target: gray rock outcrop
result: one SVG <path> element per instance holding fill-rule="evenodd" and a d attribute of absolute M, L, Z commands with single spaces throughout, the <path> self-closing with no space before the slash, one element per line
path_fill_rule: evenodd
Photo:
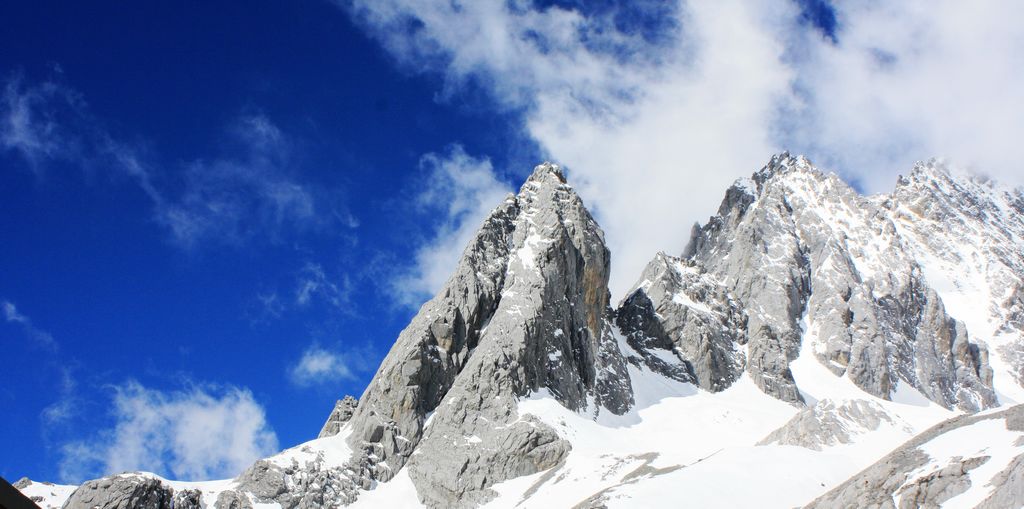
<path fill-rule="evenodd" d="M 1019 507 L 1024 507 L 1024 453 L 1014 458 L 1006 469 L 998 473 L 990 484 L 993 486 L 992 491 L 987 498 L 977 505 L 977 509 L 999 509 Z"/>
<path fill-rule="evenodd" d="M 246 495 L 235 490 L 226 490 L 219 493 L 214 504 L 214 509 L 253 509 L 253 504 Z"/>
<path fill-rule="evenodd" d="M 172 500 L 172 507 L 175 509 L 202 509 L 203 507 L 201 490 L 196 489 L 182 489 L 174 492 Z"/>
<path fill-rule="evenodd" d="M 291 502 L 292 494 L 289 490 L 288 476 L 291 472 L 287 468 L 282 468 L 267 460 L 260 460 L 236 478 L 239 491 L 250 493 L 258 500 L 279 502 L 284 507 L 288 508 L 294 506 Z M 297 469 L 292 467 L 292 471 Z"/>
<path fill-rule="evenodd" d="M 617 322 L 629 345 L 642 356 L 644 364 L 652 370 L 679 381 L 692 382 L 711 391 L 720 391 L 730 386 L 741 373 L 745 364 L 744 335 L 746 316 L 724 287 L 683 260 L 660 253 L 645 268 L 636 290 L 630 292 L 618 309 Z M 666 359 L 666 355 L 679 357 L 683 362 L 684 369 Z"/>
<path fill-rule="evenodd" d="M 244 495 L 248 494 L 254 501 L 262 503 L 277 503 L 284 509 L 314 509 L 322 507 L 335 507 L 349 504 L 356 500 L 360 488 L 369 490 L 368 479 L 360 475 L 361 469 L 352 469 L 352 461 L 345 465 L 332 464 L 325 459 L 323 454 L 305 450 L 312 455 L 310 459 L 302 461 L 293 458 L 290 462 L 285 463 L 278 457 L 258 461 L 236 478 L 236 491 Z M 309 449 L 305 445 L 299 449 Z"/>
<path fill-rule="evenodd" d="M 335 406 L 321 430 L 317 438 L 322 438 L 336 435 L 340 430 L 342 425 L 350 420 L 358 405 L 358 400 L 350 395 L 346 395 L 343 399 L 337 401 Z"/>
<path fill-rule="evenodd" d="M 64 505 L 64 509 L 174 509 L 173 501 L 174 497 L 173 489 L 163 484 L 160 480 L 137 474 L 122 474 L 85 482 L 75 490 Z"/>

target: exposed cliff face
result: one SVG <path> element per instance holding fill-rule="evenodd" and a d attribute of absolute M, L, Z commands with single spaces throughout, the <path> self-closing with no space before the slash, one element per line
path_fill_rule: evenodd
<path fill-rule="evenodd" d="M 351 396 L 346 396 L 342 399 L 337 401 L 334 407 L 317 438 L 322 438 L 337 435 L 343 425 L 349 421 L 358 406 L 358 400 Z"/>
<path fill-rule="evenodd" d="M 350 422 L 353 431 L 349 440 L 355 450 L 366 458 L 360 468 L 368 479 L 387 481 L 403 466 L 421 439 L 426 416 L 438 406 L 478 345 L 481 333 L 492 318 L 500 300 L 512 247 L 510 240 L 519 211 L 515 198 L 510 197 L 487 218 L 443 290 L 433 299 L 425 304 L 399 337 L 361 398 L 360 403 Z"/>
<path fill-rule="evenodd" d="M 568 408 L 582 411 L 592 404 L 620 414 L 632 404 L 628 375 L 609 329 L 608 289 L 609 255 L 600 230 L 557 166 L 546 164 L 537 167 L 520 192 L 495 210 L 464 254 L 454 275 L 437 297 L 426 304 L 401 335 L 364 395 L 351 421 L 350 445 L 366 455 L 362 465 L 371 478 L 385 482 L 407 463 L 414 449 L 420 452 L 407 467 L 425 502 L 432 505 L 475 504 L 489 499 L 488 486 L 501 480 L 546 469 L 560 461 L 571 446 L 545 425 L 517 419 L 516 398 L 546 388 Z"/>
<path fill-rule="evenodd" d="M 730 386 L 742 372 L 746 362 L 745 337 L 746 315 L 724 285 L 686 261 L 660 253 L 645 269 L 636 290 L 631 292 L 620 306 L 617 316 L 618 323 L 630 346 L 642 356 L 645 364 L 654 371 L 680 381 L 691 382 L 712 391 L 720 391 Z M 678 364 L 666 361 L 665 355 L 676 356 L 683 360 L 684 370 L 678 370 Z"/>
<path fill-rule="evenodd" d="M 728 190 L 716 216 L 695 231 L 683 259 L 659 255 L 624 302 L 619 314 L 637 313 L 635 302 L 645 298 L 652 302 L 643 322 L 658 321 L 666 336 L 656 341 L 671 342 L 682 359 L 694 367 L 697 384 L 714 392 L 728 386 L 744 369 L 766 393 L 792 403 L 804 401 L 788 366 L 800 353 L 802 341 L 811 341 L 814 356 L 837 375 L 848 377 L 866 392 L 888 400 L 901 382 L 910 385 L 943 406 L 973 411 L 996 404 L 986 347 L 968 340 L 966 328 L 947 313 L 941 298 L 930 286 L 886 208 L 861 195 L 833 175 L 821 174 L 805 159 L 782 154 L 748 179 L 740 180 Z M 690 272 L 698 283 L 679 284 L 681 272 Z M 717 310 L 718 322 L 706 320 L 707 310 Z"/>
<path fill-rule="evenodd" d="M 1024 199 L 1024 189 L 1009 190 L 979 177 L 955 175 L 942 162 L 934 160 L 916 165 L 909 175 L 899 179 L 894 194 L 877 200 L 888 212 L 901 236 L 906 240 L 904 247 L 920 264 L 930 285 L 941 295 L 951 314 L 965 321 L 974 339 L 986 343 L 995 354 L 993 364 L 1001 373 L 996 379 L 998 390 L 1018 401 L 1024 400 L 1024 340 Z"/>

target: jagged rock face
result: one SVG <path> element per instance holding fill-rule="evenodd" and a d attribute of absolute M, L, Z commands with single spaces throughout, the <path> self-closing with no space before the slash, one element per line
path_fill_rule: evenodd
<path fill-rule="evenodd" d="M 874 464 L 809 504 L 806 508 L 898 507 L 902 508 L 939 507 L 943 502 L 963 493 L 971 486 L 970 471 L 983 465 L 992 458 L 986 454 L 979 454 L 967 448 L 950 458 L 933 458 L 921 448 L 947 434 L 988 421 L 1002 421 L 1009 431 L 1023 431 L 1024 427 L 1018 426 L 1024 418 L 1024 405 L 1018 405 L 999 412 L 957 417 L 941 423 L 918 435 Z M 1019 473 L 1024 462 L 1024 454 L 1018 454 L 992 479 L 999 484 L 992 483 L 991 494 L 976 507 L 1021 507 L 1024 503 L 1024 492 L 1019 489 L 1021 485 Z M 941 460 L 947 463 L 935 463 Z"/>
<path fill-rule="evenodd" d="M 358 406 L 358 400 L 351 396 L 347 395 L 342 399 L 337 401 L 335 406 L 321 430 L 317 438 L 322 438 L 337 435 L 342 425 L 350 420 L 355 411 Z"/>
<path fill-rule="evenodd" d="M 356 471 L 367 479 L 388 480 L 403 466 L 421 438 L 426 415 L 436 408 L 479 343 L 481 332 L 490 320 L 501 298 L 507 263 L 512 245 L 510 239 L 519 210 L 515 198 L 511 197 L 491 213 L 466 251 L 455 272 L 441 292 L 424 306 L 400 335 L 361 398 L 350 422 L 353 432 L 350 439 L 355 450 L 363 452 Z"/>
<path fill-rule="evenodd" d="M 1024 385 L 1024 248 L 1024 190 L 1009 191 L 977 177 L 954 176 L 942 162 L 934 160 L 915 165 L 909 176 L 900 178 L 894 193 L 879 202 L 888 211 L 901 235 L 909 241 L 905 244 L 928 272 L 928 278 L 962 296 L 960 305 L 966 308 L 979 307 L 980 311 L 968 325 L 975 338 L 990 342 L 1003 336 L 1010 340 L 1000 342 L 1000 352 L 1012 368 L 1011 375 Z"/>
<path fill-rule="evenodd" d="M 643 361 L 651 370 L 680 381 L 692 382 L 713 391 L 719 391 L 731 385 L 742 371 L 745 361 L 742 345 L 747 338 L 743 332 L 746 318 L 724 287 L 682 260 L 660 253 L 644 270 L 637 290 L 631 292 L 621 305 L 617 318 L 619 326 L 631 347 L 643 357 Z M 676 363 L 664 357 L 676 354 L 684 360 L 685 372 L 677 373 Z"/>
<path fill-rule="evenodd" d="M 501 480 L 542 470 L 557 464 L 569 450 L 569 444 L 543 423 L 519 419 L 516 398 L 545 389 L 570 409 L 583 410 L 591 403 L 620 414 L 632 404 L 628 373 L 611 332 L 608 288 L 609 254 L 599 228 L 556 165 L 539 165 L 517 196 L 511 197 L 488 217 L 475 240 L 468 246 L 454 275 L 437 297 L 426 304 L 401 335 L 362 398 L 351 420 L 353 449 L 365 451 L 364 470 L 372 479 L 389 480 L 408 460 L 415 447 L 419 451 L 407 467 L 423 501 L 432 506 L 473 505 L 491 498 L 488 486 Z"/>
<path fill-rule="evenodd" d="M 64 505 L 64 509 L 174 509 L 172 502 L 174 498 L 173 490 L 163 484 L 160 480 L 147 477 L 129 474 L 109 477 L 85 482 L 74 492 Z"/>
<path fill-rule="evenodd" d="M 345 438 L 332 436 L 313 442 L 321 444 L 316 447 L 306 444 L 267 459 L 258 461 L 235 479 L 238 496 L 248 500 L 250 496 L 257 503 L 278 503 L 282 509 L 310 509 L 348 505 L 357 499 L 359 489 L 370 489 L 370 480 L 362 475 L 365 469 L 359 467 L 357 461 L 366 461 L 365 457 L 356 457 L 341 465 L 338 460 L 326 457 L 325 452 L 333 447 L 323 443 L 333 441 L 334 451 Z"/>
<path fill-rule="evenodd" d="M 185 489 L 174 492 L 172 503 L 172 507 L 175 509 L 200 509 L 203 507 L 202 500 L 202 494 L 200 490 L 196 489 Z"/>
<path fill-rule="evenodd" d="M 697 232 L 688 249 L 693 253 L 689 258 L 703 271 L 710 272 L 740 301 L 747 313 L 746 331 L 747 361 L 746 368 L 755 382 L 767 393 L 787 401 L 801 401 L 787 362 L 797 357 L 801 336 L 799 320 L 809 284 L 807 262 L 795 232 L 793 219 L 784 189 L 779 186 L 767 186 L 782 161 L 774 161 L 754 176 L 754 181 L 731 187 L 716 216 Z"/>
<path fill-rule="evenodd" d="M 745 370 L 766 393 L 789 402 L 803 401 L 788 364 L 801 353 L 802 341 L 809 341 L 814 356 L 838 376 L 846 376 L 865 391 L 888 400 L 899 383 L 907 383 L 941 405 L 973 411 L 996 404 L 985 347 L 969 341 L 965 327 L 947 314 L 941 299 L 928 284 L 886 209 L 873 200 L 862 196 L 833 175 L 822 175 L 805 159 L 782 154 L 748 179 L 742 179 L 730 188 L 717 213 L 705 226 L 696 228 L 682 260 L 659 255 L 624 303 L 631 304 L 643 292 L 657 311 L 644 320 L 657 319 L 665 332 L 690 324 L 695 311 L 710 309 L 725 312 L 717 335 L 708 333 L 708 325 L 697 327 L 702 332 L 678 335 L 673 342 L 681 359 L 714 375 L 695 378 L 707 390 L 721 390 Z M 679 298 L 681 288 L 693 287 L 677 283 L 679 270 L 660 270 L 663 264 L 684 268 L 716 290 L 703 292 L 705 299 Z M 620 307 L 620 315 L 636 312 Z"/>

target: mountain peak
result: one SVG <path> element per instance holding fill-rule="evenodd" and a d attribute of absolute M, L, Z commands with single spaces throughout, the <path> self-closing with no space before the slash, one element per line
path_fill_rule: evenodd
<path fill-rule="evenodd" d="M 548 180 L 553 178 L 563 184 L 567 182 L 563 171 L 559 165 L 549 162 L 545 162 L 536 166 L 535 167 L 531 175 L 527 180 L 527 182 L 536 182 Z"/>
<path fill-rule="evenodd" d="M 932 158 L 925 161 L 916 161 L 908 175 L 900 175 L 897 180 L 897 188 L 909 186 L 949 181 L 955 177 L 968 177 L 966 178 L 959 178 L 956 180 L 972 180 L 968 175 L 960 175 L 943 160 L 939 158 Z"/>
<path fill-rule="evenodd" d="M 995 399 L 984 345 L 971 342 L 964 327 L 946 312 L 942 298 L 933 290 L 892 217 L 833 175 L 823 175 L 805 158 L 782 153 L 753 175 L 756 191 L 743 179 L 729 189 L 717 215 L 693 234 L 684 255 L 698 267 L 713 276 L 748 314 L 742 326 L 719 329 L 706 324 L 701 313 L 688 312 L 676 324 L 665 310 L 673 306 L 672 299 L 698 303 L 686 306 L 692 310 L 715 309 L 700 299 L 677 299 L 671 292 L 649 295 L 653 305 L 644 322 L 659 320 L 675 347 L 684 352 L 693 342 L 692 331 L 699 330 L 707 345 L 683 360 L 718 376 L 712 380 L 735 380 L 743 370 L 768 394 L 793 403 L 808 401 L 791 365 L 798 358 L 811 358 L 870 394 L 889 400 L 900 385 L 912 387 L 941 406 L 973 411 L 993 406 Z M 948 225 L 963 215 L 995 223 L 997 207 L 965 191 L 971 184 L 948 177 L 922 180 L 929 193 L 907 191 L 895 197 L 915 216 Z M 722 385 L 700 383 L 713 391 Z M 901 327 L 903 323 L 918 324 L 913 330 Z M 1012 259 L 1014 253 L 1001 253 L 1001 259 Z M 917 201 L 903 200 L 906 193 Z"/>
<path fill-rule="evenodd" d="M 753 175 L 753 179 L 759 183 L 763 183 L 776 177 L 796 172 L 808 172 L 816 174 L 820 173 L 809 159 L 802 155 L 792 156 L 788 151 L 784 151 L 773 156 L 768 163 Z"/>

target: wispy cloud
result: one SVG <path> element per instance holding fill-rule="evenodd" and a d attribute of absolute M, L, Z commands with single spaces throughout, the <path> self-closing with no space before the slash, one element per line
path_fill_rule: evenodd
<path fill-rule="evenodd" d="M 178 479 L 196 480 L 231 477 L 238 474 L 257 459 L 275 452 L 278 446 L 276 435 L 266 421 L 264 410 L 248 390 L 236 388 L 193 387 L 187 390 L 166 392 L 147 388 L 136 382 L 129 382 L 115 388 L 111 411 L 115 421 L 113 427 L 103 430 L 91 439 L 68 442 L 62 449 L 61 475 L 63 482 L 80 482 L 84 479 L 124 471 L 151 471 Z"/>
<path fill-rule="evenodd" d="M 74 89 L 65 85 L 58 70 L 53 79 L 36 83 L 27 81 L 21 74 L 15 73 L 7 78 L 0 107 L 0 148 L 18 154 L 38 176 L 43 177 L 50 164 L 58 161 L 74 163 L 85 171 L 94 172 L 100 169 L 111 170 L 116 177 L 126 177 L 132 179 L 148 197 L 160 205 L 164 199 L 154 186 L 152 171 L 140 156 L 138 147 L 114 138 L 90 112 L 84 97 Z"/>
<path fill-rule="evenodd" d="M 57 348 L 57 344 L 52 335 L 48 332 L 34 326 L 31 319 L 27 316 L 18 311 L 14 303 L 3 299 L 0 303 L 0 309 L 6 322 L 15 324 L 19 326 L 27 338 L 37 345 L 49 349 L 54 350 Z"/>
<path fill-rule="evenodd" d="M 276 291 L 256 293 L 254 310 L 250 312 L 250 321 L 254 324 L 266 322 L 270 319 L 275 319 L 280 318 L 286 309 L 286 305 Z"/>
<path fill-rule="evenodd" d="M 113 177 L 130 179 L 151 200 L 154 222 L 165 228 L 174 244 L 189 250 L 209 242 L 237 244 L 256 237 L 275 239 L 287 231 L 309 229 L 335 220 L 336 212 L 320 209 L 319 190 L 295 177 L 291 156 L 293 141 L 263 114 L 242 115 L 226 128 L 225 152 L 211 158 L 196 158 L 180 167 L 157 164 L 139 144 L 120 139 L 104 127 L 103 122 L 93 116 L 81 95 L 58 79 L 29 84 L 19 74 L 7 79 L 0 108 L 0 148 L 19 155 L 41 177 L 50 162 L 69 162 L 91 172 L 106 171 Z M 336 220 L 353 225 L 354 218 L 346 213 Z"/>
<path fill-rule="evenodd" d="M 53 403 L 44 408 L 41 414 L 41 418 L 44 425 L 44 434 L 54 427 L 65 424 L 72 420 L 77 414 L 79 410 L 79 401 L 76 396 L 75 392 L 78 384 L 72 374 L 71 368 L 62 365 L 59 369 L 60 376 L 58 390 L 58 399 Z"/>
<path fill-rule="evenodd" d="M 294 384 L 301 387 L 306 387 L 345 380 L 354 379 L 354 364 L 359 364 L 359 360 L 353 360 L 350 354 L 344 354 L 340 352 L 328 350 L 314 343 L 304 351 L 301 357 L 289 370 L 289 377 Z"/>
<path fill-rule="evenodd" d="M 329 277 L 321 264 L 311 262 L 306 264 L 300 272 L 295 293 L 295 304 L 303 307 L 309 305 L 318 298 L 336 310 L 343 310 L 349 307 L 352 284 L 347 274 L 334 279 Z"/>
<path fill-rule="evenodd" d="M 73 375 L 73 367 L 75 363 L 64 358 L 59 351 L 59 345 L 52 334 L 35 326 L 30 318 L 18 310 L 15 304 L 7 300 L 0 300 L 0 314 L 6 322 L 14 324 L 21 328 L 24 334 L 33 344 L 46 350 L 49 355 L 41 359 L 37 359 L 41 369 L 51 370 L 57 374 L 55 381 L 57 392 L 56 400 L 44 408 L 40 414 L 44 434 L 48 433 L 56 427 L 67 424 L 74 418 L 79 410 L 79 400 L 75 392 L 77 385 L 76 379 Z M 42 391 L 39 397 L 44 397 Z"/>
<path fill-rule="evenodd" d="M 288 176 L 290 141 L 266 116 L 242 116 L 229 130 L 233 139 L 241 146 L 236 156 L 191 162 L 184 170 L 185 189 L 176 201 L 159 203 L 156 212 L 158 221 L 167 226 L 179 245 L 190 247 L 207 240 L 239 242 L 258 234 L 277 236 L 287 227 L 296 228 L 308 227 L 320 221 L 313 190 Z"/>
<path fill-rule="evenodd" d="M 490 160 L 471 156 L 460 145 L 454 145 L 445 154 L 428 154 L 419 161 L 423 184 L 414 200 L 422 212 L 436 218 L 437 229 L 416 248 L 411 265 L 405 270 L 394 275 L 390 285 L 393 294 L 400 303 L 415 307 L 441 288 L 452 272 L 463 251 L 489 213 L 502 202 L 511 189 L 497 178 Z"/>
<path fill-rule="evenodd" d="M 320 263 L 308 261 L 296 271 L 292 272 L 286 282 L 256 293 L 250 304 L 248 314 L 253 325 L 281 318 L 288 312 L 313 310 L 319 312 L 326 310 L 331 315 L 354 316 L 358 305 L 351 299 L 356 286 L 351 276 L 347 272 L 335 273 L 330 272 Z"/>
<path fill-rule="evenodd" d="M 79 113 L 84 106 L 78 95 L 54 82 L 46 82 L 36 86 L 27 86 L 19 73 L 9 78 L 5 84 L 0 112 L 0 144 L 4 149 L 18 152 L 35 171 L 39 171 L 45 161 L 73 156 L 79 150 L 81 143 L 73 131 L 69 131 L 59 118 L 67 118 L 70 113 L 70 122 L 77 123 L 83 121 Z"/>
<path fill-rule="evenodd" d="M 1024 180 L 1019 168 L 1024 149 L 1015 136 L 1024 130 L 1024 67 L 1021 63 L 1023 5 L 920 1 L 834 3 L 838 25 L 833 39 L 808 22 L 797 1 L 633 2 L 610 8 L 581 3 L 568 7 L 504 1 L 461 2 L 408 0 L 356 0 L 339 3 L 408 69 L 438 73 L 445 78 L 444 95 L 452 98 L 468 88 L 488 91 L 497 107 L 523 111 L 524 129 L 550 157 L 567 166 L 574 184 L 598 215 L 615 257 L 612 278 L 613 294 L 624 292 L 655 251 L 681 251 L 691 223 L 711 215 L 730 181 L 761 166 L 774 151 L 795 150 L 862 182 L 870 192 L 889 189 L 897 172 L 907 171 L 914 160 L 943 155 L 1016 184 Z"/>

